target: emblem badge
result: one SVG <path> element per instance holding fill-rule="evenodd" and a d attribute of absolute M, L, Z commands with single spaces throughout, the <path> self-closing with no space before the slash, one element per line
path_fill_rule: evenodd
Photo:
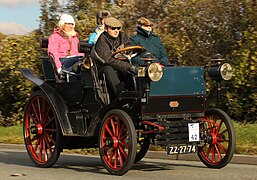
<path fill-rule="evenodd" d="M 169 104 L 170 107 L 175 108 L 173 107 L 178 107 L 179 106 L 179 102 L 177 101 L 170 101 Z"/>

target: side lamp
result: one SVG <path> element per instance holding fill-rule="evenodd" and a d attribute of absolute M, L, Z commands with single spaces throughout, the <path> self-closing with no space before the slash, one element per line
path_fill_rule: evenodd
<path fill-rule="evenodd" d="M 223 62 L 225 61 L 220 54 L 215 54 L 211 59 L 211 65 L 208 70 L 208 74 L 211 79 L 219 81 L 222 80 L 230 80 L 233 74 L 233 70 L 231 65 L 228 63 Z"/>

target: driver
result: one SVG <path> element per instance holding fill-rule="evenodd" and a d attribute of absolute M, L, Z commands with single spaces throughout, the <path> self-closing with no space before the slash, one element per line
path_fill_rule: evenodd
<path fill-rule="evenodd" d="M 104 22 L 105 26 L 105 30 L 99 37 L 95 45 L 92 49 L 91 54 L 92 58 L 95 62 L 98 68 L 99 75 L 105 75 L 111 98 L 116 97 L 124 90 L 124 83 L 128 78 L 128 74 L 131 78 L 131 74 L 137 74 L 137 67 L 125 61 L 122 61 L 115 58 L 112 55 L 114 52 L 120 49 L 131 45 L 129 38 L 125 33 L 120 31 L 122 27 L 122 23 L 117 19 L 113 17 L 107 17 Z"/>

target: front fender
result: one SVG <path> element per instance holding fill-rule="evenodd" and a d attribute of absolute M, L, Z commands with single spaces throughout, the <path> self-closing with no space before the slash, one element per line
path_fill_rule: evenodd
<path fill-rule="evenodd" d="M 64 102 L 61 96 L 55 92 L 55 89 L 49 85 L 39 78 L 34 75 L 31 71 L 31 70 L 23 68 L 20 68 L 20 71 L 23 75 L 26 78 L 30 81 L 34 83 L 42 90 L 43 90 L 46 95 L 49 99 L 52 104 L 57 116 L 58 121 L 60 125 L 63 135 L 72 135 L 73 133 L 71 125 L 67 114 L 68 112 Z"/>

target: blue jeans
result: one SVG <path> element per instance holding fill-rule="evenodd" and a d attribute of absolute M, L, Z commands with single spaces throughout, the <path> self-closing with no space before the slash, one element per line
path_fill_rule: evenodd
<path fill-rule="evenodd" d="M 72 57 L 60 58 L 60 62 L 62 63 L 62 69 L 69 71 L 72 71 L 72 66 L 78 62 L 82 62 L 83 60 L 83 56 L 76 56 Z"/>

